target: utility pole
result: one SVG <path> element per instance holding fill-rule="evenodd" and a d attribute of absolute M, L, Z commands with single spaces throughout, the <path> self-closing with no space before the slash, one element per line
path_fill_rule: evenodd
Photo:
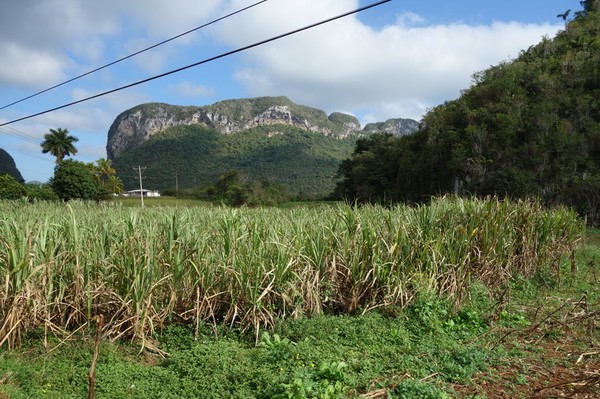
<path fill-rule="evenodd" d="M 137 168 L 134 167 L 133 169 L 138 171 L 140 187 L 140 191 L 141 205 L 142 209 L 144 206 L 144 200 L 142 180 L 142 170 L 144 170 L 147 168 L 145 167 L 138 166 Z"/>

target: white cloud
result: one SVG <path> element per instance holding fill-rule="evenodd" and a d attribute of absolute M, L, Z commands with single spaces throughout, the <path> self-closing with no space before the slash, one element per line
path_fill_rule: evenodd
<path fill-rule="evenodd" d="M 369 118 L 382 120 L 393 117 L 410 117 L 419 119 L 428 108 L 458 96 L 460 91 L 470 86 L 472 74 L 515 56 L 522 50 L 540 41 L 543 35 L 554 35 L 561 26 L 548 24 L 536 25 L 497 22 L 491 25 L 470 26 L 462 23 L 412 26 L 406 22 L 421 23 L 425 20 L 414 14 L 402 14 L 395 24 L 378 29 L 367 26 L 355 17 L 348 17 L 248 51 L 243 55 L 247 65 L 236 70 L 235 79 L 245 86 L 250 96 L 286 94 L 298 102 L 315 106 L 331 111 L 340 108 L 365 111 Z M 288 0 L 266 8 L 261 8 L 248 15 L 250 21 L 243 25 L 224 24 L 221 38 L 234 46 L 245 45 L 336 15 L 357 5 L 355 1 L 322 0 L 317 5 L 307 0 Z"/>
<path fill-rule="evenodd" d="M 185 97 L 207 97 L 214 96 L 215 90 L 211 88 L 201 85 L 195 85 L 187 81 L 183 81 L 176 85 L 171 86 L 171 89 L 178 94 Z"/>
<path fill-rule="evenodd" d="M 22 88 L 47 87 L 63 79 L 86 72 L 103 61 L 111 61 L 127 52 L 135 51 L 211 20 L 219 9 L 220 0 L 168 0 L 105 0 L 101 2 L 76 0 L 47 0 L 42 1 L 13 1 L 5 5 L 0 16 L 0 52 L 3 56 L 0 65 L 0 84 L 11 84 Z M 157 71 L 164 65 L 165 60 L 174 55 L 168 51 L 171 46 L 165 46 L 163 51 L 146 54 L 139 63 L 148 70 Z M 195 36 L 190 34 L 173 42 L 174 47 L 191 44 Z M 117 39 L 117 47 L 106 48 L 107 40 Z M 127 38 L 119 42 L 120 35 Z"/>
<path fill-rule="evenodd" d="M 424 18 L 419 15 L 415 13 L 409 12 L 404 12 L 398 16 L 396 20 L 396 24 L 400 26 L 412 26 L 422 24 L 423 24 L 427 21 Z"/>
<path fill-rule="evenodd" d="M 32 51 L 27 48 L 13 43 L 9 43 L 0 41 L 0 54 L 2 54 L 2 62 L 0 62 L 0 84 L 14 84 L 29 88 L 36 88 L 45 87 L 55 82 L 64 77 L 63 70 L 65 66 L 65 60 L 61 57 L 43 50 L 37 51 Z"/>

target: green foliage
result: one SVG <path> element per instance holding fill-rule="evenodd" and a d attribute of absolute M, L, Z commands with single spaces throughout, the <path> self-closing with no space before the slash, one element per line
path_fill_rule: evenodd
<path fill-rule="evenodd" d="M 522 198 L 533 197 L 541 195 L 541 191 L 533 174 L 529 171 L 511 167 L 505 169 L 490 173 L 490 176 L 480 185 L 479 193 L 483 195 L 488 195 L 500 197 Z"/>
<path fill-rule="evenodd" d="M 26 195 L 26 190 L 24 186 L 20 183 L 12 176 L 6 173 L 2 173 L 4 174 L 0 174 L 0 199 L 18 199 Z"/>
<path fill-rule="evenodd" d="M 112 167 L 112 163 L 109 159 L 101 158 L 94 163 L 87 165 L 95 179 L 98 189 L 97 199 L 102 200 L 109 200 L 113 195 L 123 193 L 124 187 L 122 180 L 116 175 L 116 170 Z"/>
<path fill-rule="evenodd" d="M 330 114 L 328 118 L 330 121 L 337 125 L 338 125 L 342 126 L 351 124 L 356 126 L 360 126 L 360 122 L 358 120 L 355 116 L 343 113 L 337 112 L 333 112 L 335 113 Z"/>
<path fill-rule="evenodd" d="M 275 205 L 283 202 L 287 200 L 285 190 L 268 182 L 254 181 L 250 178 L 241 174 L 239 170 L 233 169 L 221 175 L 215 185 L 210 184 L 205 186 L 196 193 L 198 197 L 207 199 L 231 206 L 236 207 L 244 205 L 254 206 L 261 205 Z"/>
<path fill-rule="evenodd" d="M 449 399 L 452 397 L 445 392 L 435 385 L 412 379 L 406 379 L 393 389 L 388 396 L 389 399 Z"/>
<path fill-rule="evenodd" d="M 270 335 L 266 330 L 261 336 L 261 340 L 258 346 L 265 348 L 269 356 L 276 360 L 282 360 L 290 358 L 293 355 L 292 350 L 296 345 L 296 342 L 291 341 L 287 338 L 282 338 L 277 334 Z"/>
<path fill-rule="evenodd" d="M 353 201 L 366 202 L 386 202 L 394 199 L 391 190 L 397 178 L 397 170 L 394 153 L 389 151 L 397 139 L 390 134 L 382 134 L 378 133 L 357 141 L 355 150 L 352 158 L 342 162 L 337 174 L 344 179 L 337 186 L 333 196 Z"/>
<path fill-rule="evenodd" d="M 50 129 L 50 131 L 44 135 L 44 140 L 41 144 L 43 154 L 44 153 L 49 153 L 56 157 L 56 162 L 58 163 L 62 161 L 64 157 L 76 154 L 77 150 L 73 143 L 78 142 L 78 138 L 70 135 L 68 129 L 59 128 L 57 129 Z"/>
<path fill-rule="evenodd" d="M 277 393 L 271 397 L 274 399 L 342 399 L 347 397 L 345 393 L 347 389 L 344 385 L 344 370 L 347 366 L 342 362 L 335 362 L 337 363 L 322 364 L 317 372 L 305 372 L 288 383 L 281 383 Z"/>
<path fill-rule="evenodd" d="M 475 75 L 473 86 L 464 91 L 460 98 L 436 107 L 424 116 L 419 133 L 404 137 L 373 137 L 359 141 L 351 158 L 343 162 L 339 170 L 340 180 L 336 191 L 338 196 L 354 201 L 394 201 L 427 202 L 431 196 L 448 193 L 463 195 L 495 195 L 514 198 L 539 197 L 548 206 L 562 204 L 575 208 L 592 226 L 600 223 L 600 83 L 597 67 L 600 63 L 600 12 L 587 1 L 584 12 L 579 13 L 554 40 L 547 39 L 523 52 L 513 61 L 494 66 Z"/>
<path fill-rule="evenodd" d="M 221 175 L 232 169 L 238 170 L 242 175 L 251 177 L 253 181 L 262 182 L 266 185 L 281 187 L 292 196 L 302 192 L 317 198 L 322 198 L 328 195 L 334 187 L 334 177 L 341 161 L 350 155 L 356 139 L 352 138 L 340 139 L 284 125 L 271 125 L 259 127 L 236 134 L 226 135 L 211 129 L 196 126 L 173 127 L 128 150 L 114 160 L 114 166 L 127 188 L 136 187 L 136 179 L 131 172 L 133 166 L 141 164 L 146 166 L 144 185 L 154 189 L 174 188 L 176 173 L 180 191 L 195 187 L 200 187 L 215 183 Z"/>
<path fill-rule="evenodd" d="M 26 184 L 25 186 L 27 199 L 32 202 L 39 201 L 53 201 L 59 199 L 57 195 L 49 184 Z"/>
<path fill-rule="evenodd" d="M 55 168 L 54 175 L 50 181 L 50 185 L 59 198 L 64 201 L 68 201 L 74 199 L 81 199 L 88 200 L 97 198 L 99 191 L 98 185 L 88 165 L 79 161 L 71 160 L 66 160 L 58 163 Z"/>

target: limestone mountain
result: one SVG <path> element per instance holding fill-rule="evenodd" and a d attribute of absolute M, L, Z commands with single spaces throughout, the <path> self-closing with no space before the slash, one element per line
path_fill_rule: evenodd
<path fill-rule="evenodd" d="M 419 128 L 419 122 L 412 119 L 396 118 L 390 119 L 384 122 L 366 124 L 362 132 L 369 133 L 373 133 L 380 132 L 393 134 L 395 136 L 400 136 L 409 135 L 415 133 Z"/>
<path fill-rule="evenodd" d="M 311 132 L 316 132 L 329 136 L 343 138 L 360 131 L 360 123 L 354 116 L 334 112 L 329 116 L 323 111 L 313 108 L 296 104 L 285 97 L 260 97 L 262 98 L 226 100 L 207 106 L 178 106 L 160 103 L 142 104 L 120 114 L 113 123 L 108 134 L 107 154 L 109 159 L 114 159 L 124 151 L 149 139 L 156 134 L 170 127 L 196 125 L 212 129 L 227 134 L 237 133 L 260 126 L 279 124 L 296 127 Z"/>
<path fill-rule="evenodd" d="M 17 168 L 13 158 L 10 154 L 3 149 L 0 148 L 0 174 L 6 173 L 12 176 L 16 180 L 20 182 L 25 182 L 20 172 Z"/>
<path fill-rule="evenodd" d="M 355 116 L 336 112 L 329 115 L 318 109 L 296 104 L 285 97 L 259 97 L 261 98 L 228 100 L 205 106 L 178 106 L 160 103 L 142 104 L 120 114 L 113 123 L 108 133 L 107 153 L 127 187 L 132 188 L 138 184 L 132 170 L 138 165 L 146 167 L 144 185 L 151 189 L 181 188 L 203 185 L 216 180 L 219 175 L 232 168 L 238 169 L 250 178 L 284 186 L 293 194 L 304 194 L 315 197 L 324 197 L 333 189 L 338 165 L 352 153 L 357 138 L 377 130 L 375 125 L 364 132 Z M 399 131 L 407 127 L 393 127 L 395 120 L 387 121 L 384 128 Z M 414 130 L 418 130 L 416 121 L 412 121 Z"/>

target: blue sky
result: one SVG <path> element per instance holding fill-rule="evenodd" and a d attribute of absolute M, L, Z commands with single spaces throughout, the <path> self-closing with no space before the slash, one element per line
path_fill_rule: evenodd
<path fill-rule="evenodd" d="M 54 157 L 40 152 L 42 137 L 51 128 L 65 128 L 79 138 L 77 159 L 88 163 L 104 156 L 108 129 L 118 114 L 138 104 L 152 102 L 200 106 L 231 98 L 285 95 L 297 103 L 322 109 L 327 112 L 339 111 L 354 114 L 363 124 L 398 117 L 420 118 L 430 108 L 453 98 L 470 85 L 473 73 L 515 57 L 544 36 L 552 37 L 565 25 L 556 15 L 569 9 L 580 10 L 578 0 L 393 0 L 380 6 L 305 32 L 136 87 L 0 128 L 0 147 L 11 153 L 26 181 L 45 181 L 53 175 Z M 258 0 L 109 0 L 90 2 L 86 0 L 0 0 L 0 107 L 251 4 Z M 0 124 L 215 56 L 341 14 L 373 2 L 360 0 L 268 0 L 249 10 L 106 69 L 0 111 Z"/>

